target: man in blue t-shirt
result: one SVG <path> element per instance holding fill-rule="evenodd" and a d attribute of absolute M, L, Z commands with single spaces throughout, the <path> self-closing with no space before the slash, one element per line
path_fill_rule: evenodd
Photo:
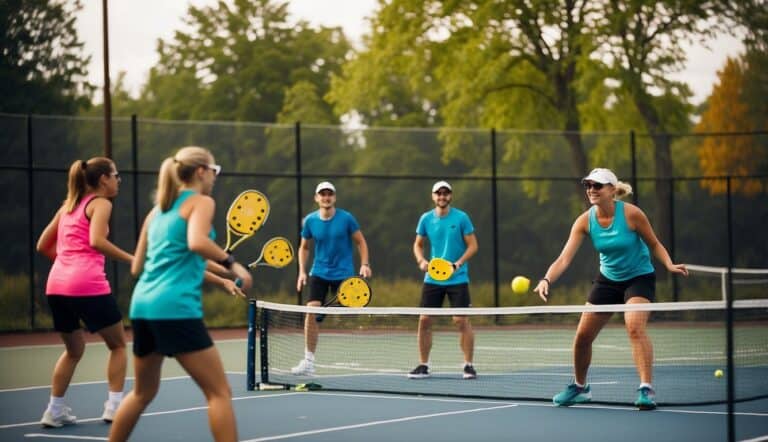
<path fill-rule="evenodd" d="M 327 294 L 331 290 L 334 297 L 343 280 L 355 275 L 353 255 L 353 242 L 357 247 L 361 262 L 358 274 L 366 279 L 372 275 L 369 259 L 367 243 L 354 216 L 348 211 L 336 208 L 336 190 L 332 183 L 325 181 L 317 185 L 314 198 L 319 208 L 305 217 L 302 224 L 301 239 L 298 252 L 299 271 L 297 281 L 297 290 L 301 291 L 304 286 L 309 284 L 309 293 L 306 305 L 316 307 L 324 305 Z M 291 371 L 295 375 L 313 375 L 315 371 L 314 362 L 318 338 L 319 326 L 314 314 L 307 314 L 305 318 L 305 356 Z M 312 266 L 308 274 L 306 265 L 309 257 L 311 243 L 314 243 Z"/>
<path fill-rule="evenodd" d="M 444 281 L 436 281 L 427 273 L 425 274 L 420 306 L 430 308 L 440 308 L 446 295 L 452 307 L 471 307 L 471 300 L 468 286 L 469 280 L 467 261 L 478 251 L 478 245 L 471 220 L 464 211 L 451 207 L 452 195 L 452 186 L 444 181 L 437 181 L 432 188 L 432 199 L 436 208 L 423 214 L 418 222 L 413 251 L 420 270 L 427 272 L 429 261 L 424 254 L 425 239 L 430 240 L 430 258 L 442 258 L 451 262 L 455 270 L 451 277 Z M 429 356 L 432 344 L 431 317 L 427 315 L 420 315 L 418 329 L 419 365 L 407 375 L 410 379 L 429 378 Z M 457 326 L 461 335 L 460 346 L 464 356 L 463 379 L 475 379 L 477 375 L 473 363 L 474 335 L 468 316 L 453 316 L 453 321 Z"/>

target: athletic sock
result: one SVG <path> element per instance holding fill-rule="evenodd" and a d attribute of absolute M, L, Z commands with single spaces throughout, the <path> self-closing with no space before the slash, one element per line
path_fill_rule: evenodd
<path fill-rule="evenodd" d="M 65 405 L 63 397 L 60 397 L 50 396 L 50 400 L 48 405 L 48 409 L 56 414 L 58 414 Z"/>
<path fill-rule="evenodd" d="M 123 392 L 121 391 L 117 392 L 109 391 L 108 395 L 108 399 L 111 404 L 117 406 L 121 403 L 123 396 Z"/>

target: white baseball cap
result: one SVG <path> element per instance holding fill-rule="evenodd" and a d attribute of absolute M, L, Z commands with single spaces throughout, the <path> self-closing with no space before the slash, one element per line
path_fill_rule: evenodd
<path fill-rule="evenodd" d="M 434 193 L 438 191 L 438 190 L 442 188 L 446 188 L 450 191 L 452 192 L 452 188 L 450 184 L 448 182 L 444 181 L 437 181 L 432 187 L 432 193 Z"/>
<path fill-rule="evenodd" d="M 606 184 L 610 184 L 616 186 L 618 182 L 616 175 L 610 170 L 606 168 L 595 168 L 581 181 L 592 181 L 597 183 Z"/>
<path fill-rule="evenodd" d="M 318 184 L 315 191 L 316 194 L 321 192 L 323 190 L 329 190 L 335 193 L 336 193 L 336 190 L 333 184 L 327 181 L 325 181 Z"/>

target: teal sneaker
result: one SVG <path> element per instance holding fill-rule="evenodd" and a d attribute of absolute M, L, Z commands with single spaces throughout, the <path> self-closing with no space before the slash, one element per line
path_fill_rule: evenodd
<path fill-rule="evenodd" d="M 643 410 L 651 410 L 656 409 L 657 405 L 655 401 L 655 393 L 653 389 L 648 387 L 642 387 L 638 389 L 638 397 L 634 404 L 638 409 Z"/>
<path fill-rule="evenodd" d="M 574 382 L 573 384 L 568 385 L 565 390 L 553 397 L 553 403 L 558 406 L 568 406 L 590 402 L 592 398 L 590 385 L 588 383 L 583 387 L 578 387 Z"/>

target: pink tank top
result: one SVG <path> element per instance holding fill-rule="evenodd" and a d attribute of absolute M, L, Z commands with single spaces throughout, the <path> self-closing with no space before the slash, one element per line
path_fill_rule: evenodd
<path fill-rule="evenodd" d="M 90 222 L 86 216 L 85 209 L 90 201 L 94 199 L 97 195 L 89 195 L 84 198 L 71 213 L 62 213 L 58 225 L 56 251 L 57 255 L 49 274 L 46 289 L 46 295 L 89 296 L 111 294 L 111 289 L 104 270 L 105 262 L 105 256 L 90 246 L 89 232 L 90 228 Z"/>

